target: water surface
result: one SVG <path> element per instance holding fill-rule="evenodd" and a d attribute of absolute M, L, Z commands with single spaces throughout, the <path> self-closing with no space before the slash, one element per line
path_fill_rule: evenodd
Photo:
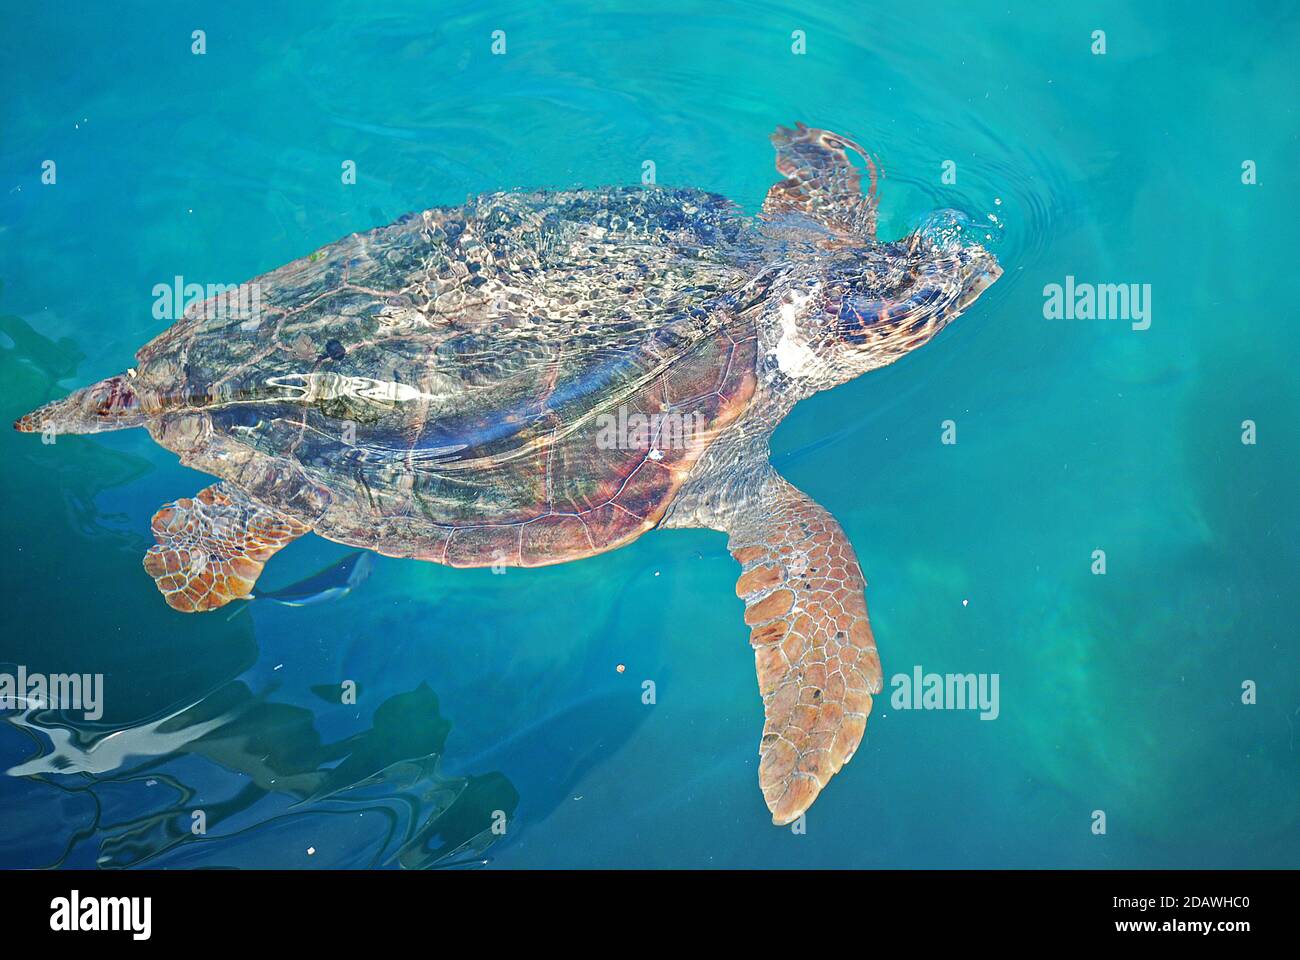
<path fill-rule="evenodd" d="M 773 438 L 776 466 L 837 516 L 858 549 L 887 678 L 914 669 L 999 675 L 1000 716 L 876 707 L 863 747 L 812 808 L 803 836 L 770 825 L 755 777 L 761 713 L 733 562 L 716 532 L 661 532 L 599 559 L 502 576 L 378 558 L 367 582 L 334 603 L 186 617 L 167 609 L 140 567 L 154 510 L 209 483 L 137 431 L 39 441 L 1 431 L 5 602 L 0 663 L 105 675 L 105 713 L 95 722 L 45 711 L 6 711 L 0 734 L 0 866 L 772 866 L 1001 867 L 1294 866 L 1300 858 L 1300 656 L 1297 652 L 1297 210 L 1295 180 L 1300 15 L 1289 4 L 1091 4 L 1085 12 L 1034 3 L 722 4 L 543 5 L 313 2 L 284 8 L 259 4 L 15 7 L 0 38 L 0 414 L 10 419 L 76 386 L 117 372 L 165 325 L 151 313 L 157 282 L 240 282 L 353 232 L 490 189 L 636 184 L 651 160 L 659 183 L 713 189 L 756 211 L 774 176 L 768 133 L 795 120 L 840 131 L 867 146 L 883 164 L 881 236 L 902 236 L 935 207 L 958 207 L 983 223 L 1007 273 L 967 316 L 903 362 L 799 405 Z M 1044 320 L 1043 288 L 1070 275 L 1091 283 L 1151 283 L 1153 323 Z M 308 536 L 269 564 L 264 586 L 284 586 L 344 556 L 347 548 Z M 1106 550 L 1107 575 L 1090 573 L 1093 550 Z M 492 31 L 506 31 L 507 54 L 491 55 Z M 44 160 L 57 161 L 57 184 L 41 185 Z M 942 421 L 955 421 L 958 443 L 940 443 Z M 207 53 L 191 54 L 193 30 L 206 30 Z M 1242 184 L 1242 161 L 1255 161 L 1259 183 Z M 1241 704 L 1243 682 L 1258 684 L 1258 703 Z M 1257 422 L 1258 443 L 1241 444 L 1246 419 Z M 356 162 L 357 183 L 340 183 L 343 161 Z"/>

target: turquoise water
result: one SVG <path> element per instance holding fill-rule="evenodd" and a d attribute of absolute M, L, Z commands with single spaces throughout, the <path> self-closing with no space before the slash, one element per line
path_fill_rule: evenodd
<path fill-rule="evenodd" d="M 1294 866 L 1300 863 L 1300 654 L 1297 650 L 1297 194 L 1299 15 L 1290 4 L 1094 4 L 1079 12 L 1036 3 L 831 5 L 549 4 L 529 12 L 486 3 L 353 5 L 321 0 L 272 13 L 258 3 L 8 8 L 0 38 L 0 414 L 11 419 L 71 388 L 120 371 L 164 323 L 153 318 L 153 286 L 175 277 L 233 284 L 400 214 L 503 188 L 637 183 L 649 159 L 660 183 L 713 189 L 755 211 L 775 177 L 767 134 L 798 119 L 864 143 L 883 164 L 881 236 L 901 236 L 934 207 L 957 206 L 984 223 L 1007 273 L 969 313 L 920 352 L 797 407 L 773 438 L 776 466 L 838 517 L 858 549 L 887 678 L 914 670 L 999 676 L 1000 716 L 985 722 L 969 711 L 902 711 L 880 697 L 862 749 L 811 809 L 803 835 L 771 826 L 755 778 L 761 711 L 733 565 L 721 533 L 662 531 L 595 560 L 498 576 L 376 557 L 373 575 L 346 598 L 300 609 L 256 601 L 243 611 L 186 617 L 167 609 L 139 565 L 157 506 L 208 484 L 137 430 L 57 440 L 1 432 L 5 601 L 0 667 L 104 674 L 102 718 L 13 709 L 0 718 L 0 866 L 723 866 Z M 1151 285 L 1152 322 L 1044 319 L 1043 287 L 1066 279 Z M 348 551 L 310 536 L 282 551 L 262 579 L 270 589 L 304 578 Z M 506 55 L 490 54 L 493 30 L 506 31 Z M 191 54 L 193 30 L 206 30 L 207 53 Z M 343 680 L 357 684 L 356 704 L 339 703 Z M 356 161 L 357 183 L 341 184 L 342 161 Z M 1090 573 L 1095 549 L 1106 550 L 1106 575 Z M 1242 444 L 1242 420 L 1256 422 L 1257 443 Z M 944 420 L 956 423 L 957 444 L 940 443 Z"/>

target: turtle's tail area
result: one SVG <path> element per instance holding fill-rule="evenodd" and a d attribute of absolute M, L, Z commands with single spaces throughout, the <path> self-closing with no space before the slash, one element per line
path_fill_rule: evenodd
<path fill-rule="evenodd" d="M 20 432 L 51 434 L 86 434 L 142 426 L 146 419 L 137 394 L 131 385 L 131 375 L 124 373 L 101 381 L 76 391 L 65 398 L 49 403 L 16 420 L 13 427 Z"/>

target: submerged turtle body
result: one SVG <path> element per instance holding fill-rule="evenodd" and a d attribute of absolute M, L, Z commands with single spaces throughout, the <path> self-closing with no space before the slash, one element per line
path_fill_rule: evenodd
<path fill-rule="evenodd" d="M 171 607 L 188 613 L 209 610 L 250 595 L 265 562 L 284 545 L 309 532 L 378 552 L 459 566 L 551 564 L 602 553 L 657 527 L 723 530 L 742 571 L 735 591 L 743 601 L 765 714 L 758 779 L 775 823 L 797 819 L 858 747 L 882 676 L 856 554 L 835 518 L 770 467 L 768 437 L 795 402 L 889 363 L 928 341 L 971 304 L 1002 273 L 995 259 L 946 211 L 892 244 L 876 241 L 875 168 L 863 150 L 838 135 L 800 125 L 773 135 L 780 179 L 752 220 L 722 197 L 698 191 L 649 188 L 488 195 L 457 208 L 433 209 L 337 242 L 254 281 L 250 297 L 232 293 L 192 306 L 183 319 L 138 352 L 136 367 L 38 409 L 15 423 L 18 430 L 86 433 L 141 425 L 186 463 L 222 481 L 159 509 L 144 566 Z"/>
<path fill-rule="evenodd" d="M 251 320 L 210 300 L 139 352 L 133 384 L 154 437 L 196 469 L 216 474 L 332 539 L 390 554 L 466 566 L 551 564 L 608 550 L 652 528 L 708 443 L 742 412 L 754 394 L 756 333 L 740 299 L 756 270 L 749 222 L 721 197 L 691 191 L 627 190 L 487 196 L 460 208 L 426 211 L 370 233 L 353 235 L 258 279 L 261 313 Z"/>

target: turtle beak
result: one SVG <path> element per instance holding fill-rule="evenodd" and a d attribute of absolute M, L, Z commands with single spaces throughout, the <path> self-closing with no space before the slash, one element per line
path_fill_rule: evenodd
<path fill-rule="evenodd" d="M 1002 275 L 1003 270 L 995 257 L 982 248 L 977 248 L 977 252 L 972 257 L 968 266 L 963 286 L 956 299 L 956 312 L 964 311 L 989 287 Z"/>

